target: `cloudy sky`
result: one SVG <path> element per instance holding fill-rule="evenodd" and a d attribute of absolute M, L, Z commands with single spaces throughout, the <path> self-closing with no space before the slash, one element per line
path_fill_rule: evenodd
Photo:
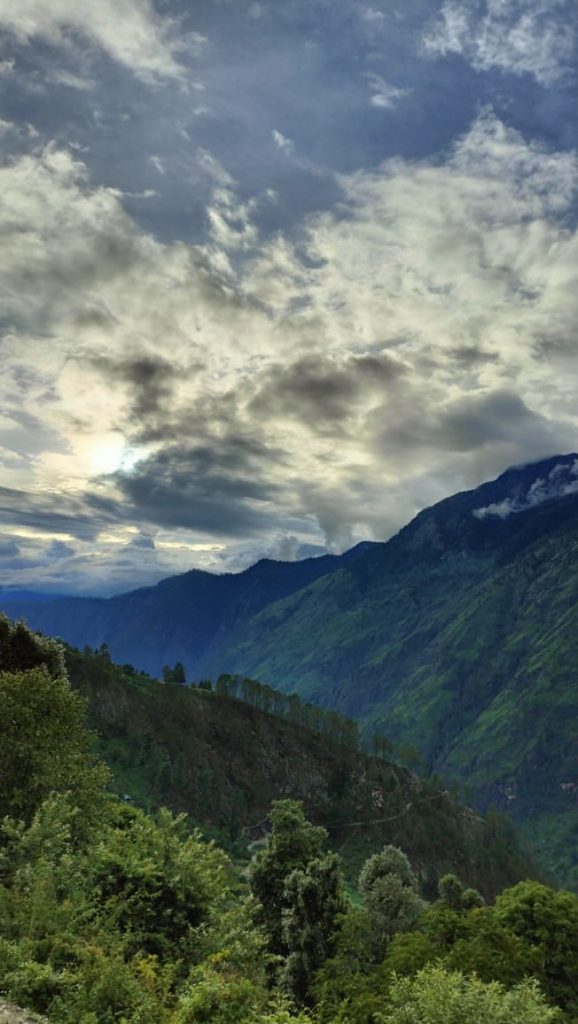
<path fill-rule="evenodd" d="M 194 567 L 237 571 L 263 555 L 287 559 L 346 548 L 364 538 L 385 539 L 424 505 L 492 477 L 511 464 L 578 449 L 578 161 L 577 0 L 159 0 L 0 0 L 0 393 L 0 584 L 6 587 L 109 594 Z"/>

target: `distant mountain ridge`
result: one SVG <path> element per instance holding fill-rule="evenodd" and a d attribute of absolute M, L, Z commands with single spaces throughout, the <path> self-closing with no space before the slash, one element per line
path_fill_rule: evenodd
<path fill-rule="evenodd" d="M 446 558 L 451 552 L 470 557 L 512 542 L 515 534 L 521 547 L 528 543 L 526 516 L 519 521 L 522 528 L 512 530 L 510 518 L 555 500 L 563 515 L 572 515 L 572 501 L 562 513 L 561 499 L 578 494 L 578 454 L 570 453 L 505 471 L 498 479 L 452 496 L 424 510 L 387 542 L 362 542 L 339 556 L 328 555 L 292 562 L 262 559 L 241 573 L 216 574 L 196 569 L 161 580 L 158 584 L 106 598 L 51 595 L 26 591 L 14 594 L 6 590 L 0 592 L 0 609 L 9 607 L 12 617 L 23 616 L 36 628 L 63 636 L 70 644 L 98 646 L 105 642 L 117 661 L 133 662 L 137 667 L 157 675 L 165 663 L 180 660 L 193 675 L 212 660 L 211 647 L 215 641 L 218 646 L 239 623 L 249 620 L 267 607 L 356 562 L 362 570 L 373 565 L 391 573 L 404 568 L 409 557 Z M 539 516 L 531 527 L 540 522 L 547 531 L 550 517 Z"/>
<path fill-rule="evenodd" d="M 421 513 L 389 541 L 302 563 L 261 562 L 234 578 L 192 573 L 108 601 L 10 605 L 10 615 L 23 614 L 35 628 L 61 635 L 77 645 L 109 643 L 114 659 L 158 672 L 161 664 L 182 660 L 194 677 L 218 675 L 222 670 L 245 674 L 357 719 L 368 738 L 378 729 L 397 741 L 416 744 L 427 764 L 448 778 L 468 784 L 479 807 L 492 801 L 509 810 L 547 846 L 547 863 L 570 884 L 578 884 L 578 458 L 570 453 L 506 471 L 496 480 L 448 498 Z"/>
<path fill-rule="evenodd" d="M 130 663 L 158 677 L 165 663 L 184 662 L 191 677 L 196 672 L 199 659 L 217 636 L 235 626 L 238 620 L 250 618 L 269 604 L 302 589 L 372 546 L 371 542 L 364 542 L 342 556 L 327 555 L 296 562 L 278 562 L 264 558 L 242 573 L 216 574 L 196 569 L 162 580 L 154 586 L 138 589 L 110 598 L 85 597 L 29 594 L 25 596 L 0 593 L 0 609 L 5 608 L 13 618 L 24 617 L 33 628 L 57 635 L 77 646 L 106 644 L 117 662 Z"/>

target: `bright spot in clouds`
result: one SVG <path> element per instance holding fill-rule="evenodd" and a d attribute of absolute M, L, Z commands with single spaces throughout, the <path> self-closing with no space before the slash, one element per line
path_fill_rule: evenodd
<path fill-rule="evenodd" d="M 259 557 L 297 558 L 389 536 L 421 507 L 522 461 L 578 448 L 578 297 L 576 51 L 578 10 L 574 1 L 422 0 L 418 3 L 294 0 L 288 3 L 81 0 L 0 0 L 1 55 L 0 132 L 5 157 L 0 165 L 0 402 L 0 523 L 6 537 L 3 582 L 7 586 L 110 593 L 196 566 L 220 571 L 243 568 Z"/>
<path fill-rule="evenodd" d="M 110 435 L 89 445 L 89 471 L 91 476 L 98 476 L 108 474 L 112 474 L 121 469 L 128 471 L 132 469 L 138 460 L 139 456 L 135 450 L 127 446 L 123 437 L 119 435 Z"/>

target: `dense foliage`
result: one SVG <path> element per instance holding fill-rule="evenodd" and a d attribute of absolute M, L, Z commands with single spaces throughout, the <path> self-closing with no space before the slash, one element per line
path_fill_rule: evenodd
<path fill-rule="evenodd" d="M 1 623 L 10 671 L 0 671 L 0 686 L 10 713 L 2 717 L 2 784 L 4 815 L 0 832 L 0 995 L 59 1024 L 471 1024 L 549 1024 L 578 1021 L 578 985 L 575 968 L 578 939 L 578 897 L 529 880 L 506 890 L 490 906 L 452 875 L 440 879 L 437 895 L 427 903 L 419 894 L 418 879 L 404 851 L 388 844 L 365 862 L 355 888 L 347 895 L 338 857 L 327 849 L 327 831 L 307 820 L 300 803 L 286 798 L 272 804 L 265 837 L 247 873 L 181 816 L 165 810 L 150 816 L 107 790 L 107 772 L 91 753 L 91 739 L 83 724 L 83 701 L 70 687 L 54 643 L 29 634 L 24 645 L 28 667 L 19 666 L 11 640 L 16 628 Z"/>
<path fill-rule="evenodd" d="M 303 801 L 307 815 L 327 829 L 331 847 L 341 854 L 347 878 L 354 879 L 367 856 L 387 843 L 402 847 L 409 855 L 417 873 L 430 895 L 435 892 L 438 878 L 451 870 L 488 895 L 535 872 L 520 848 L 506 819 L 491 814 L 485 819 L 466 810 L 436 777 L 421 778 L 383 756 L 371 757 L 356 748 L 355 732 L 341 716 L 313 708 L 250 679 L 220 676 L 212 687 L 208 679 L 195 686 L 160 684 L 129 666 L 115 666 L 106 648 L 97 651 L 66 649 L 66 663 L 73 688 L 87 699 L 89 722 L 99 735 L 98 750 L 111 768 L 116 793 L 148 810 L 163 806 L 182 812 L 237 857 L 246 856 L 248 842 L 262 839 L 269 805 L 280 794 Z"/>

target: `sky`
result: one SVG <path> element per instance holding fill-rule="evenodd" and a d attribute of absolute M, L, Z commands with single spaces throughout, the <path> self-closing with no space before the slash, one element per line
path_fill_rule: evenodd
<path fill-rule="evenodd" d="M 520 463 L 578 449 L 578 87 L 577 0 L 131 0 L 0 0 L 0 587 L 86 594 L 114 594 L 192 568 L 237 572 L 263 556 L 289 560 L 346 549 L 363 539 L 385 540 L 422 508 Z"/>

